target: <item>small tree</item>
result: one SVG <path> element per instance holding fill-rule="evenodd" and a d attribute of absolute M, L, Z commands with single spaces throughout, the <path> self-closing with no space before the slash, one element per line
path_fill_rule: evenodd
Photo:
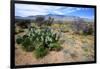
<path fill-rule="evenodd" d="M 51 26 L 54 20 L 54 18 L 51 18 L 49 15 L 49 17 L 46 23 L 47 23 L 48 26 Z"/>
<path fill-rule="evenodd" d="M 45 17 L 43 16 L 39 16 L 35 18 L 37 19 L 35 20 L 38 24 L 40 26 L 44 23 Z"/>

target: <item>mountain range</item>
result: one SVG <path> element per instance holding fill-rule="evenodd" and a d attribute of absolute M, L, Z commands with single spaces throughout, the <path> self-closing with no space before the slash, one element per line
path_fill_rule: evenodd
<path fill-rule="evenodd" d="M 45 17 L 47 19 L 49 17 L 54 18 L 54 21 L 77 21 L 82 20 L 86 22 L 94 22 L 94 19 L 83 18 L 76 16 L 72 16 L 60 15 L 50 14 L 46 14 L 48 15 L 37 15 L 24 17 L 19 16 L 15 16 L 15 19 L 30 20 L 35 20 L 37 18 L 35 17 L 41 16 Z"/>

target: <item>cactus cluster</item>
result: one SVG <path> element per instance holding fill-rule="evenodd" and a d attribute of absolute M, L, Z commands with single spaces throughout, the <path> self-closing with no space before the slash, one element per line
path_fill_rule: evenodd
<path fill-rule="evenodd" d="M 28 32 L 28 33 L 23 36 L 19 38 L 19 37 L 16 39 L 17 43 L 22 45 L 22 48 L 26 50 L 27 51 L 31 51 L 35 50 L 36 57 L 41 57 L 45 56 L 46 53 L 47 55 L 47 51 L 54 50 L 58 51 L 59 49 L 60 51 L 61 47 L 59 43 L 59 40 L 60 36 L 56 33 L 55 33 L 49 28 L 41 29 L 37 28 L 39 29 L 35 28 L 30 28 Z"/>

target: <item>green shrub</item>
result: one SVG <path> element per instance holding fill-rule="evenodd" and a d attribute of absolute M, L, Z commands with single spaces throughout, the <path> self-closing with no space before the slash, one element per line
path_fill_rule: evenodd
<path fill-rule="evenodd" d="M 62 49 L 62 48 L 59 43 L 51 43 L 49 46 L 50 50 L 53 50 L 58 51 Z"/>
<path fill-rule="evenodd" d="M 41 47 L 35 49 L 35 54 L 36 58 L 43 58 L 48 52 L 47 48 L 45 48 L 41 46 Z"/>
<path fill-rule="evenodd" d="M 84 35 L 92 35 L 94 31 L 93 30 L 92 26 L 89 27 L 85 30 L 83 32 Z"/>
<path fill-rule="evenodd" d="M 22 48 L 27 51 L 33 51 L 34 47 L 32 44 L 31 40 L 27 37 L 27 38 L 24 39 L 22 43 Z"/>
<path fill-rule="evenodd" d="M 33 51 L 35 48 L 35 53 L 37 58 L 40 57 L 42 57 L 46 55 L 47 51 L 48 50 L 53 49 L 51 50 L 56 50 L 57 51 L 61 49 L 61 47 L 59 43 L 59 40 L 60 36 L 56 33 L 52 32 L 51 29 L 47 28 L 43 29 L 32 28 L 28 30 L 30 31 L 21 38 L 22 40 L 23 38 L 23 42 L 20 44 L 22 44 L 22 48 L 26 50 L 27 51 Z"/>
<path fill-rule="evenodd" d="M 16 40 L 17 44 L 21 44 L 23 41 L 22 37 L 18 36 Z"/>

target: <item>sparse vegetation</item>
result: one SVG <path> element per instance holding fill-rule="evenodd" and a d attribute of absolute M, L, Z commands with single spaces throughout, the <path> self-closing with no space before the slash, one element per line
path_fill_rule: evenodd
<path fill-rule="evenodd" d="M 76 34 L 88 35 L 92 35 L 94 31 L 93 32 L 94 28 L 92 25 L 93 24 L 83 23 L 76 23 L 74 24 L 73 25 L 74 29 Z"/>
<path fill-rule="evenodd" d="M 28 28 L 31 22 L 30 20 L 17 20 L 16 23 L 16 25 L 23 29 Z"/>
<path fill-rule="evenodd" d="M 88 59 L 88 57 L 91 57 L 91 55 L 92 54 L 92 57 L 94 56 L 92 52 L 91 54 L 90 52 L 91 51 L 94 52 L 94 47 L 93 50 L 90 46 L 89 48 L 90 45 L 91 44 L 93 45 L 94 38 L 92 37 L 94 37 L 93 32 L 94 34 L 94 30 L 93 23 L 90 23 L 82 21 L 81 20 L 77 22 L 76 21 L 74 22 L 70 22 L 55 21 L 54 18 L 50 17 L 46 18 L 42 16 L 37 16 L 35 20 L 31 21 L 26 21 L 28 20 L 24 21 L 22 20 L 17 21 L 15 27 L 16 27 L 15 32 L 16 33 L 15 36 L 16 40 L 15 40 L 18 46 L 22 48 L 21 50 L 24 52 L 29 53 L 33 53 L 31 54 L 32 56 L 31 61 L 33 57 L 34 60 L 34 55 L 36 59 L 39 63 L 40 62 L 39 60 L 45 59 L 50 58 L 48 59 L 54 60 L 51 57 L 55 58 L 57 57 L 52 57 L 54 56 L 56 55 L 57 56 L 61 59 L 62 58 L 62 62 L 64 58 L 65 62 L 69 61 L 68 62 L 72 60 L 73 61 L 77 61 L 81 59 L 83 61 Z M 60 58 L 58 53 L 60 53 L 59 52 L 64 54 L 62 55 L 63 54 L 59 54 L 63 56 L 63 57 Z M 55 52 L 56 54 L 51 55 L 52 52 Z M 86 54 L 85 57 L 86 58 L 82 58 L 84 57 L 84 53 Z M 81 55 L 80 52 L 83 52 L 83 55 L 82 57 L 82 53 Z M 87 43 L 86 45 L 84 44 L 85 42 Z M 93 58 L 91 58 L 92 61 L 93 59 Z M 57 60 L 58 62 L 58 59 L 54 59 Z M 19 49 L 18 47 L 17 50 Z M 90 48 L 91 48 L 91 50 L 89 49 Z M 87 54 L 88 56 L 86 56 Z"/>

